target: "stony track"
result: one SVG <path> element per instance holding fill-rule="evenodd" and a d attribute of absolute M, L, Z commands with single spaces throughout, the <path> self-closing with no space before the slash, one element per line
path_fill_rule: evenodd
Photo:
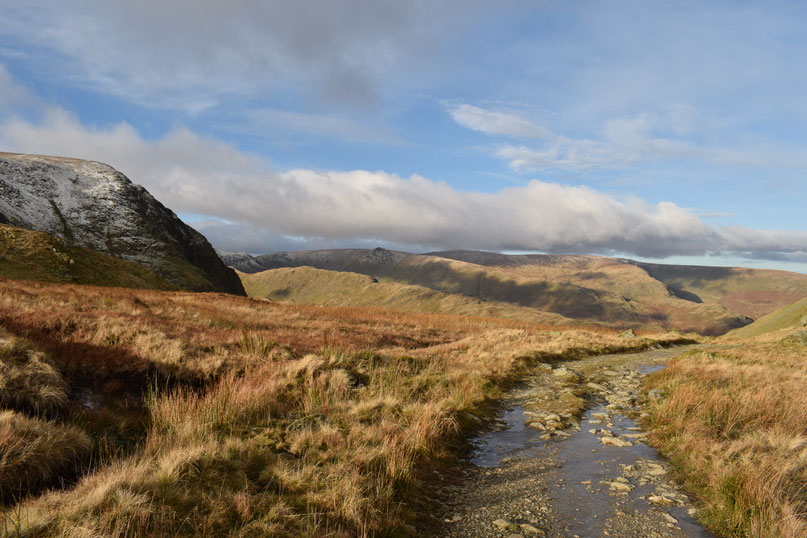
<path fill-rule="evenodd" d="M 599 356 L 540 368 L 537 374 L 509 393 L 505 401 L 506 409 L 496 427 L 472 440 L 474 448 L 469 459 L 448 474 L 436 474 L 430 491 L 431 517 L 417 528 L 418 535 L 457 537 L 587 537 L 591 536 L 650 537 L 711 536 L 692 518 L 696 511 L 689 498 L 671 481 L 669 465 L 644 441 L 645 435 L 633 420 L 641 414 L 639 392 L 642 375 L 659 367 L 684 350 L 680 348 L 629 354 Z"/>

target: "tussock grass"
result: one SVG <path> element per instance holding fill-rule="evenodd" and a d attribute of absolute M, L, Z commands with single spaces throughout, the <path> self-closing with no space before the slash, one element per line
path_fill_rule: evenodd
<path fill-rule="evenodd" d="M 29 491 L 52 482 L 59 475 L 75 472 L 74 466 L 89 454 L 91 443 L 89 437 L 77 427 L 25 416 L 13 411 L 0 411 L 0 500 L 7 500 L 14 497 L 21 497 Z"/>
<path fill-rule="evenodd" d="M 0 324 L 46 351 L 70 387 L 87 387 L 104 395 L 108 403 L 150 387 L 141 411 L 147 426 L 135 449 L 107 456 L 73 487 L 30 498 L 6 510 L 0 529 L 32 536 L 189 536 L 368 536 L 388 532 L 405 521 L 428 468 L 452 457 L 452 447 L 500 393 L 537 362 L 611 351 L 640 350 L 658 342 L 647 338 L 622 338 L 609 329 L 550 331 L 540 325 L 486 318 L 409 314 L 373 309 L 283 305 L 217 294 L 170 293 L 1 281 L 0 286 Z M 678 340 L 673 334 L 660 342 Z"/>
<path fill-rule="evenodd" d="M 37 412 L 51 412 L 63 407 L 67 400 L 65 392 L 66 384 L 50 359 L 42 352 L 34 349 L 18 338 L 4 337 L 0 332 L 0 406 L 21 409 L 27 409 Z"/>
<path fill-rule="evenodd" d="M 648 424 L 659 447 L 676 464 L 691 490 L 698 494 L 705 507 L 701 513 L 702 519 L 714 530 L 728 536 L 776 536 L 791 537 L 807 535 L 807 409 L 803 392 L 807 384 L 807 353 L 804 347 L 745 342 L 741 346 L 716 348 L 715 352 L 704 352 L 674 360 L 668 368 L 650 376 L 647 387 L 660 389 L 667 396 L 651 404 Z"/>

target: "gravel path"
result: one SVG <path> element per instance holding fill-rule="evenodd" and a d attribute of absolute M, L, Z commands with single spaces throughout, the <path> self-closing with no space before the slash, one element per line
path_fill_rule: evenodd
<path fill-rule="evenodd" d="M 429 496 L 434 507 L 431 520 L 422 524 L 416 533 L 423 536 L 480 537 L 580 536 L 659 537 L 709 536 L 693 519 L 695 508 L 670 479 L 668 466 L 653 449 L 643 443 L 644 435 L 632 420 L 642 412 L 637 405 L 642 374 L 660 367 L 683 349 L 655 350 L 634 354 L 606 355 L 544 367 L 523 386 L 508 394 L 506 410 L 497 428 L 471 440 L 475 448 L 470 458 L 449 475 L 436 474 Z"/>

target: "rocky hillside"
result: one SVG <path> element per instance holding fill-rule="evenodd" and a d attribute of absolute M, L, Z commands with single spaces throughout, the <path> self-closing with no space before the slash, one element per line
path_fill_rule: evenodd
<path fill-rule="evenodd" d="M 218 291 L 244 295 L 243 288 L 236 274 L 222 262 L 205 237 L 184 223 L 170 210 L 161 204 L 142 187 L 133 183 L 120 172 L 102 163 L 66 158 L 0 153 L 0 222 L 58 236 L 69 245 L 81 246 L 117 257 L 149 268 L 180 288 L 196 291 Z"/>
<path fill-rule="evenodd" d="M 270 269 L 305 266 L 336 271 L 345 271 L 376 277 L 382 281 L 422 286 L 429 289 L 554 313 L 569 318 L 625 327 L 690 330 L 710 335 L 719 335 L 752 322 L 755 317 L 764 315 L 807 294 L 807 275 L 780 271 L 642 264 L 631 260 L 581 255 L 515 255 L 470 251 L 451 251 L 415 254 L 377 249 L 371 250 L 346 249 L 293 252 L 253 256 L 241 253 L 221 255 L 226 263 L 246 273 L 254 273 Z"/>

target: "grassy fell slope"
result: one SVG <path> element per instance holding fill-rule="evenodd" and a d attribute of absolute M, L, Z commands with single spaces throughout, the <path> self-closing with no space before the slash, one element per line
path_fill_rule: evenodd
<path fill-rule="evenodd" d="M 571 324 L 575 321 L 559 315 L 502 302 L 486 301 L 464 295 L 443 293 L 422 286 L 402 284 L 389 281 L 382 281 L 360 274 L 303 267 L 275 269 L 252 274 L 239 273 L 248 296 L 295 303 L 307 303 L 334 306 L 340 305 L 387 308 L 405 312 L 440 313 L 514 319 L 544 323 Z"/>
<path fill-rule="evenodd" d="M 674 359 L 668 367 L 648 377 L 646 389 L 656 396 L 649 403 L 649 417 L 645 423 L 654 445 L 672 461 L 688 490 L 695 493 L 704 505 L 698 516 L 714 531 L 725 536 L 807 537 L 807 408 L 804 404 L 804 389 L 807 384 L 807 346 L 733 339 L 724 336 L 726 343 Z"/>
<path fill-rule="evenodd" d="M 85 248 L 69 245 L 59 238 L 45 233 L 0 224 L 0 277 L 6 278 L 96 285 L 169 290 L 176 289 L 176 286 L 146 267 Z"/>
<path fill-rule="evenodd" d="M 78 427 L 92 441 L 89 454 L 79 454 L 79 481 L 5 505 L 0 521 L 0 534 L 48 536 L 211 535 L 252 536 L 367 536 L 395 530 L 417 506 L 411 504 L 429 468 L 450 455 L 452 443 L 489 408 L 489 402 L 538 362 L 610 351 L 637 350 L 676 339 L 622 338 L 611 330 L 548 330 L 544 325 L 476 317 L 396 313 L 376 309 L 315 307 L 272 303 L 228 295 L 122 289 L 0 280 L 0 325 L 26 346 L 13 348 L 7 364 L 22 365 L 21 353 L 47 363 L 58 376 L 65 397 L 51 420 L 29 409 L 8 410 L 42 422 L 13 421 L 17 439 L 34 447 L 40 430 L 57 435 L 61 426 Z M 126 415 L 141 428 L 121 426 Z"/>
<path fill-rule="evenodd" d="M 780 338 L 783 334 L 796 329 L 800 329 L 807 326 L 807 296 L 804 299 L 778 309 L 759 319 L 747 326 L 733 331 L 726 336 L 729 338 L 750 338 L 764 336 L 771 338 Z"/>
<path fill-rule="evenodd" d="M 807 295 L 807 275 L 785 271 L 728 267 L 684 266 L 639 263 L 635 264 L 644 269 L 652 276 L 668 285 L 673 292 L 697 301 L 719 304 L 732 311 L 741 313 L 754 319 L 760 318 L 781 307 L 799 300 Z"/>

